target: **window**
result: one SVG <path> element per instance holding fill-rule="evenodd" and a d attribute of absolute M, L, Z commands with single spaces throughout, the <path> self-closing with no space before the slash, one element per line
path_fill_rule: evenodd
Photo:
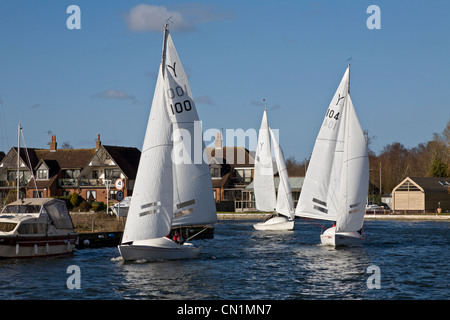
<path fill-rule="evenodd" d="M 210 173 L 212 178 L 220 178 L 220 168 L 216 168 L 212 167 L 210 169 Z"/>
<path fill-rule="evenodd" d="M 121 178 L 120 177 L 120 170 L 118 169 L 105 169 L 105 179 L 113 180 Z"/>
<path fill-rule="evenodd" d="M 48 170 L 44 168 L 38 170 L 37 179 L 48 179 Z"/>
<path fill-rule="evenodd" d="M 40 211 L 40 206 L 38 205 L 7 205 L 3 211 L 1 212 L 4 213 L 39 213 Z"/>
<path fill-rule="evenodd" d="M 99 170 L 93 170 L 91 174 L 92 174 L 92 179 L 98 179 L 99 178 L 98 171 Z"/>
<path fill-rule="evenodd" d="M 109 200 L 117 200 L 117 194 L 118 190 L 110 190 L 109 193 Z"/>
<path fill-rule="evenodd" d="M 33 191 L 33 198 L 43 198 L 43 191 Z"/>
<path fill-rule="evenodd" d="M 9 232 L 13 231 L 16 225 L 17 225 L 16 223 L 2 222 L 0 224 L 0 232 Z"/>
<path fill-rule="evenodd" d="M 64 179 L 75 179 L 79 178 L 80 174 L 80 170 L 78 169 L 69 169 L 64 171 Z"/>
<path fill-rule="evenodd" d="M 31 173 L 28 171 L 22 171 L 21 169 L 20 174 L 20 185 L 23 186 L 27 184 L 31 178 Z M 8 170 L 7 173 L 7 181 L 8 181 L 10 185 L 16 185 L 17 177 L 17 170 Z"/>
<path fill-rule="evenodd" d="M 417 186 L 412 183 L 408 181 L 407 181 L 396 189 L 398 190 L 396 191 L 421 191 Z"/>
<path fill-rule="evenodd" d="M 46 224 L 38 223 L 24 223 L 20 225 L 18 231 L 19 234 L 45 234 L 47 229 L 47 225 Z"/>
<path fill-rule="evenodd" d="M 87 190 L 86 195 L 86 197 L 87 201 L 92 202 L 92 201 L 96 201 L 97 197 L 96 199 L 96 191 L 94 190 Z"/>
<path fill-rule="evenodd" d="M 250 183 L 252 180 L 252 170 L 250 169 L 236 169 L 236 175 L 239 181 L 239 182 Z"/>

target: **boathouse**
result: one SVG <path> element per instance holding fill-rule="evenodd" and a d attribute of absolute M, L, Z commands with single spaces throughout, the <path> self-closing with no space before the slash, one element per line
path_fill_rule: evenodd
<path fill-rule="evenodd" d="M 407 177 L 398 185 L 392 190 L 392 208 L 394 212 L 450 212 L 450 178 L 438 177 Z"/>

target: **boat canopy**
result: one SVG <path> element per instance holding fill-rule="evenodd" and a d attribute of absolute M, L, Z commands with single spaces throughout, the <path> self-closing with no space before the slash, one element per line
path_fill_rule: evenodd
<path fill-rule="evenodd" d="M 51 198 L 25 198 L 13 202 L 9 204 L 4 208 L 2 213 L 26 214 L 43 212 L 47 213 L 49 217 L 54 224 L 56 228 L 65 229 L 73 229 L 73 224 L 65 202 L 62 200 Z M 44 210 L 40 211 L 42 206 Z"/>

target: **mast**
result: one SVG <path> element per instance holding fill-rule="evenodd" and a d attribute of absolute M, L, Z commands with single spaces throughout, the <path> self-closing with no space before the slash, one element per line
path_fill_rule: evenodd
<path fill-rule="evenodd" d="M 162 66 L 162 72 L 163 78 L 165 75 L 166 55 L 167 41 L 167 39 L 169 31 L 167 28 L 168 27 L 168 23 L 167 22 L 164 26 L 164 36 L 163 43 L 162 58 L 161 62 Z"/>
<path fill-rule="evenodd" d="M 21 199 L 20 198 L 20 137 L 21 129 L 21 124 L 19 121 L 18 128 L 18 140 L 17 159 L 17 200 Z"/>
<path fill-rule="evenodd" d="M 349 71 L 348 82 L 348 94 L 350 94 L 350 64 L 349 62 L 348 67 Z"/>

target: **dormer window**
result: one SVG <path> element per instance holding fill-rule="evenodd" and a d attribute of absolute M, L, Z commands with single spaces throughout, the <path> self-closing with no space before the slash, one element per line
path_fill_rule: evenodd
<path fill-rule="evenodd" d="M 37 175 L 37 179 L 40 180 L 48 179 L 48 169 L 44 168 L 42 168 L 38 170 Z"/>

